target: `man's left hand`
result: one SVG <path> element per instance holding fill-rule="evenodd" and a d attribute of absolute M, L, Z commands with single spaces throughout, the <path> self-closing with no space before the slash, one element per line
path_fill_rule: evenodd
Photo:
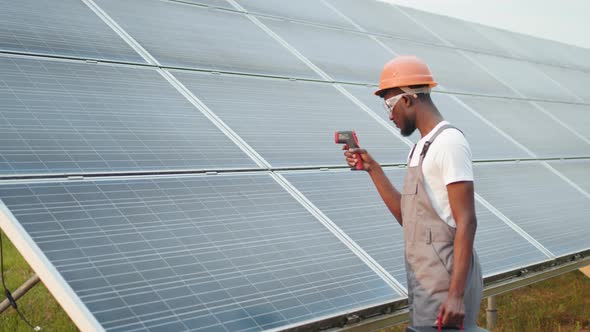
<path fill-rule="evenodd" d="M 441 322 L 443 326 L 450 326 L 459 327 L 462 325 L 465 315 L 465 308 L 463 298 L 459 296 L 454 296 L 450 295 L 443 303 L 440 308 L 437 316 L 441 318 Z"/>

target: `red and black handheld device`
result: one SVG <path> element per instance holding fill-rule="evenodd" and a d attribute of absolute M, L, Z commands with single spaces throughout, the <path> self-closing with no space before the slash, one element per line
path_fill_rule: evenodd
<path fill-rule="evenodd" d="M 359 148 L 358 138 L 357 137 L 355 131 L 335 131 L 335 144 L 347 144 L 349 149 Z M 361 156 L 357 152 L 357 164 L 353 167 L 351 167 L 351 170 L 362 170 L 363 168 Z"/>

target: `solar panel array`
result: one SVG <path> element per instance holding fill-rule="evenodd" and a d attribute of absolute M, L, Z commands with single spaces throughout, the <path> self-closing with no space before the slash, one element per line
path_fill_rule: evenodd
<path fill-rule="evenodd" d="M 346 170 L 340 148 L 332 143 L 334 130 L 356 130 L 361 143 L 383 164 L 394 185 L 401 186 L 407 154 L 418 133 L 404 139 L 388 119 L 378 99 L 371 95 L 383 64 L 397 54 L 415 54 L 426 60 L 439 83 L 432 96 L 445 118 L 463 130 L 473 150 L 478 228 L 475 245 L 487 278 L 587 250 L 590 185 L 590 97 L 586 88 L 590 82 L 589 50 L 376 1 L 354 0 L 306 0 L 277 4 L 258 0 L 116 0 L 0 1 L 0 198 L 5 206 L 0 224 L 43 280 L 59 280 L 47 286 L 64 306 L 67 300 L 79 301 L 84 317 L 68 312 L 81 329 L 94 326 L 110 331 L 252 331 L 285 329 L 402 300 L 407 296 L 401 229 L 380 200 L 366 173 Z"/>

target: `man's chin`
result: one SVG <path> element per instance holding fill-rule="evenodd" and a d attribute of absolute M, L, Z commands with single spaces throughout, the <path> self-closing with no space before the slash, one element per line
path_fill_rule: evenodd
<path fill-rule="evenodd" d="M 414 128 L 413 130 L 409 131 L 410 130 L 405 130 L 401 129 L 400 132 L 403 137 L 408 137 L 412 135 L 416 129 Z"/>

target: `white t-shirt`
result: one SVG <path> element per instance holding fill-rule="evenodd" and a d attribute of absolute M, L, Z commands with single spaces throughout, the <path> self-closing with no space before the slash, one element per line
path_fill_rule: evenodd
<path fill-rule="evenodd" d="M 441 133 L 430 146 L 423 163 L 423 171 L 425 182 L 426 191 L 433 207 L 440 217 L 444 221 L 451 227 L 456 227 L 450 206 L 448 196 L 448 192 L 446 186 L 451 183 L 462 181 L 473 181 L 472 154 L 468 143 L 463 134 L 459 131 L 452 128 L 448 128 Z M 419 162 L 419 158 L 425 142 L 429 140 L 436 131 L 442 126 L 450 123 L 447 121 L 442 121 L 433 128 L 431 132 L 419 140 L 408 166 L 412 167 L 417 166 Z M 408 160 L 410 156 L 408 153 Z"/>

